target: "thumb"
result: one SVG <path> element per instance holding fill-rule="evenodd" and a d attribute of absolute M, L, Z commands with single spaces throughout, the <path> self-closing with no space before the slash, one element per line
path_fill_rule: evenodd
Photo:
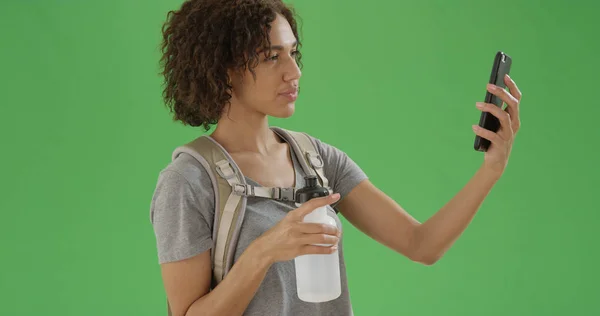
<path fill-rule="evenodd" d="M 295 220 L 301 220 L 307 215 L 316 209 L 334 203 L 339 200 L 340 196 L 339 192 L 334 194 L 318 198 L 314 198 L 304 203 L 298 208 L 292 212 Z"/>

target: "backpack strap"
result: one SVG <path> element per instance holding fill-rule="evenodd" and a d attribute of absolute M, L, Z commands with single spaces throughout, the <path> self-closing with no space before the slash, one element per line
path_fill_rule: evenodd
<path fill-rule="evenodd" d="M 211 179 L 215 195 L 215 212 L 213 226 L 213 238 L 214 246 L 211 254 L 213 265 L 213 284 L 219 283 L 224 277 L 231 265 L 245 211 L 246 201 L 246 196 L 239 193 L 239 189 L 246 187 L 245 178 L 231 157 L 222 146 L 208 136 L 202 136 L 176 149 L 173 153 L 172 159 L 176 158 L 179 154 L 184 153 L 191 155 L 202 164 L 207 171 Z"/>
<path fill-rule="evenodd" d="M 292 131 L 278 127 L 271 127 L 271 129 L 283 138 L 290 144 L 298 159 L 304 171 L 308 175 L 315 175 L 320 181 L 321 186 L 325 187 L 331 194 L 332 190 L 326 177 L 324 171 L 324 162 L 320 154 L 318 149 L 309 136 L 309 135 L 303 132 Z"/>
<path fill-rule="evenodd" d="M 236 185 L 235 190 L 237 194 L 242 195 L 248 197 L 260 197 L 277 200 L 284 201 L 294 201 L 295 199 L 296 188 L 292 187 L 258 187 L 251 185 L 247 184 L 245 185 Z"/>

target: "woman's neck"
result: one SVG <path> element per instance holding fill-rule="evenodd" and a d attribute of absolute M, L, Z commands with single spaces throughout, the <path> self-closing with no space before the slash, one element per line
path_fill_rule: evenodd
<path fill-rule="evenodd" d="M 243 153 L 251 153 L 258 154 L 262 156 L 268 156 L 277 148 L 281 141 L 277 135 L 270 129 L 267 116 L 261 113 L 249 110 L 243 107 L 235 107 L 230 111 L 228 106 L 224 112 L 215 129 L 211 136 L 214 139 L 226 149 L 230 154 Z"/>

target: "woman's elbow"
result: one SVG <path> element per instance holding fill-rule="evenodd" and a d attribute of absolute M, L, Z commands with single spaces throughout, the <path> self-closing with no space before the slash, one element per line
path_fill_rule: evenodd
<path fill-rule="evenodd" d="M 440 259 L 439 256 L 427 255 L 418 255 L 420 256 L 415 256 L 410 259 L 413 261 L 419 263 L 423 265 L 429 266 L 433 265 Z"/>

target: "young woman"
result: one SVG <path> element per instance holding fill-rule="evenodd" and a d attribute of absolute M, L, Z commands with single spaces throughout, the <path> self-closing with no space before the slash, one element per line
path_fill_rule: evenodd
<path fill-rule="evenodd" d="M 488 90 L 509 104 L 506 112 L 490 104 L 477 103 L 481 110 L 490 112 L 501 120 L 501 129 L 496 133 L 474 127 L 474 133 L 490 140 L 492 144 L 481 167 L 463 189 L 430 219 L 420 224 L 398 204 L 374 186 L 353 160 L 335 147 L 313 138 L 325 163 L 325 173 L 335 194 L 310 201 L 297 209 L 294 203 L 257 198 L 249 198 L 232 269 L 215 288 L 211 290 L 211 238 L 215 205 L 213 188 L 206 169 L 189 155 L 182 155 L 169 164 L 160 174 L 152 201 L 151 214 L 165 289 L 173 315 L 352 315 L 352 310 L 348 292 L 340 233 L 333 227 L 301 223 L 301 219 L 317 206 L 338 203 L 338 209 L 347 220 L 373 239 L 416 262 L 428 265 L 435 263 L 451 246 L 468 225 L 486 196 L 504 171 L 519 124 L 519 105 L 521 94 L 513 81 L 508 76 L 505 80 L 510 92 L 489 85 Z M 187 125 L 205 127 L 218 125 L 210 136 L 227 150 L 251 185 L 274 187 L 303 187 L 304 174 L 286 141 L 275 134 L 268 125 L 268 117 L 286 118 L 293 115 L 301 76 L 298 30 L 293 10 L 279 0 L 187 0 L 178 11 L 170 13 L 164 28 L 163 57 L 165 84 L 164 96 L 176 119 Z M 330 253 L 339 249 L 343 290 L 340 298 L 324 303 L 306 303 L 297 298 L 293 259 L 299 255 Z M 310 246 L 318 243 L 334 244 L 330 247 Z"/>

